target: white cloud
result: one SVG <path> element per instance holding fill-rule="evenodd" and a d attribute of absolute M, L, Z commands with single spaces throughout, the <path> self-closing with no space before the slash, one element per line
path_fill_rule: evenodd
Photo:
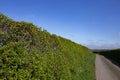
<path fill-rule="evenodd" d="M 93 41 L 95 40 L 89 40 L 87 44 L 84 45 L 92 49 L 113 49 L 120 48 L 120 43 L 111 43 L 107 41 L 103 40 Z"/>
<path fill-rule="evenodd" d="M 119 38 L 120 36 L 120 32 L 118 32 Z"/>

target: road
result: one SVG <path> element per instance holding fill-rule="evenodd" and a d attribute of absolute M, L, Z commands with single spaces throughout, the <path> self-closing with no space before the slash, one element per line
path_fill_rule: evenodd
<path fill-rule="evenodd" d="M 102 55 L 98 55 L 97 53 L 96 58 L 95 64 L 96 72 L 96 80 L 120 80 L 120 67 L 119 67 L 115 65 L 109 60 L 103 56 Z"/>

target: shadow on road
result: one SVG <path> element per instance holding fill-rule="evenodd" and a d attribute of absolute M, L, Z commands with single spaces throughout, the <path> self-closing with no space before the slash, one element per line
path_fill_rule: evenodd
<path fill-rule="evenodd" d="M 120 67 L 120 63 L 119 63 L 112 59 L 104 55 L 103 56 L 105 57 L 111 61 L 111 62 L 119 67 Z M 101 55 L 100 53 L 99 55 Z"/>
<path fill-rule="evenodd" d="M 105 55 L 98 53 L 94 53 L 97 54 L 101 55 L 105 57 L 109 60 L 114 64 L 119 67 L 120 67 L 120 63 L 119 63 L 113 59 L 112 59 L 109 57 Z"/>

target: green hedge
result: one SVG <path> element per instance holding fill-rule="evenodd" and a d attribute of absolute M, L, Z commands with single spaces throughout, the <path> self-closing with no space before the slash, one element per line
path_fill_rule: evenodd
<path fill-rule="evenodd" d="M 42 29 L 35 26 L 31 23 L 23 22 L 25 21 L 17 22 L 7 17 L 2 14 L 0 14 L 0 79 L 3 80 L 95 80 L 94 69 L 94 55 L 89 49 L 85 47 L 75 43 L 67 39 L 61 37 L 54 34 L 51 34 L 45 30 L 42 30 Z"/>
<path fill-rule="evenodd" d="M 113 50 L 101 51 L 100 54 L 103 55 L 108 58 L 112 60 L 113 60 L 119 64 L 120 64 L 120 49 L 117 49 Z"/>

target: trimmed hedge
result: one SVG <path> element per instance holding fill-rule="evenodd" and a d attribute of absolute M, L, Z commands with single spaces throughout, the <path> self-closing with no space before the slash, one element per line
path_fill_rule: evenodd
<path fill-rule="evenodd" d="M 61 37 L 54 34 L 51 34 L 45 30 L 42 30 L 42 29 L 38 27 L 33 25 L 32 23 L 24 22 L 25 21 L 18 22 L 11 19 L 7 17 L 2 14 L 0 14 L 0 78 L 3 80 L 95 80 L 94 71 L 94 56 L 91 51 L 87 48 L 78 44 L 75 43 L 67 39 Z"/>

